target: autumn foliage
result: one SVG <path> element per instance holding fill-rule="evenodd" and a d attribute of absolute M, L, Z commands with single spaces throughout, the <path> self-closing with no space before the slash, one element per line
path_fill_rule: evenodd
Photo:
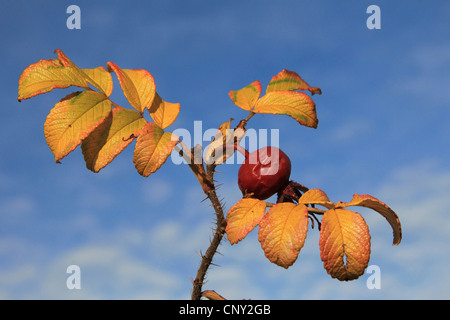
<path fill-rule="evenodd" d="M 219 152 L 227 145 L 237 145 L 245 135 L 248 119 L 257 114 L 287 115 L 305 127 L 317 128 L 318 122 L 315 104 L 311 96 L 322 92 L 318 87 L 312 87 L 295 72 L 284 69 L 270 80 L 263 96 L 261 81 L 255 81 L 240 89 L 229 92 L 229 96 L 235 105 L 249 112 L 249 116 L 232 129 L 230 120 L 220 126 L 203 159 L 196 159 L 194 149 L 188 150 L 177 136 L 166 129 L 174 123 L 180 112 L 180 104 L 167 102 L 158 93 L 154 78 L 148 71 L 140 69 L 124 69 L 109 61 L 105 66 L 88 69 L 79 68 L 60 50 L 55 50 L 57 59 L 41 60 L 25 68 L 19 79 L 18 97 L 20 101 L 60 88 L 77 87 L 78 90 L 67 95 L 53 106 L 44 124 L 44 136 L 57 163 L 80 145 L 87 169 L 98 173 L 135 140 L 133 160 L 137 172 L 146 178 L 159 169 L 174 150 L 184 157 L 201 185 L 203 190 L 212 202 L 218 216 L 222 215 L 222 208 L 215 199 L 213 174 L 216 166 L 223 164 L 236 148 L 223 154 Z M 218 242 L 224 234 L 232 245 L 239 243 L 254 229 L 258 227 L 258 237 L 262 250 L 269 261 L 286 269 L 294 264 L 306 240 L 308 229 L 317 223 L 320 234 L 319 247 L 324 267 L 331 277 L 341 280 L 353 280 L 361 276 L 368 265 L 371 251 L 369 229 L 362 215 L 354 211 L 352 207 L 363 207 L 371 209 L 384 217 L 393 229 L 393 245 L 401 243 L 402 233 L 399 218 L 389 206 L 372 196 L 354 194 L 350 202 L 332 202 L 323 190 L 315 188 L 309 189 L 293 181 L 287 193 L 279 194 L 275 204 L 247 195 L 230 207 L 222 223 L 217 226 Z M 116 76 L 131 108 L 123 108 L 109 99 L 113 89 L 112 73 Z M 201 287 L 204 279 L 196 279 L 193 284 Z"/>
<path fill-rule="evenodd" d="M 153 77 L 148 71 L 123 69 L 111 62 L 107 62 L 107 70 L 103 67 L 84 69 L 79 68 L 60 50 L 56 50 L 59 59 L 41 60 L 25 69 L 19 80 L 19 101 L 49 92 L 56 88 L 78 87 L 84 90 L 71 93 L 58 102 L 50 112 L 44 124 L 44 132 L 46 140 L 57 163 L 80 145 L 88 169 L 97 173 L 108 164 L 135 139 L 137 140 L 133 159 L 137 170 L 142 176 L 148 176 L 159 168 L 166 161 L 178 139 L 172 134 L 163 130 L 172 124 L 178 116 L 180 104 L 166 102 L 157 94 Z M 112 71 L 116 74 L 125 96 L 133 109 L 127 109 L 117 105 L 109 99 L 113 89 Z M 144 117 L 145 109 L 149 112 L 152 122 L 148 122 Z"/>

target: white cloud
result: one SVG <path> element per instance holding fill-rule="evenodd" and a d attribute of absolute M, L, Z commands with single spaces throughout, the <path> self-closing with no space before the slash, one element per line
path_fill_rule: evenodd
<path fill-rule="evenodd" d="M 127 247 L 116 246 L 113 242 L 109 245 L 92 243 L 88 243 L 65 253 L 50 263 L 48 270 L 45 275 L 42 289 L 44 296 L 52 299 L 57 297 L 65 299 L 79 298 L 88 299 L 108 299 L 112 298 L 137 299 L 167 298 L 171 296 L 171 291 L 176 289 L 179 279 L 174 275 L 138 257 L 135 257 L 127 252 Z M 66 280 L 69 275 L 65 270 L 72 264 L 79 265 L 81 272 L 81 290 L 69 290 L 66 286 Z"/>

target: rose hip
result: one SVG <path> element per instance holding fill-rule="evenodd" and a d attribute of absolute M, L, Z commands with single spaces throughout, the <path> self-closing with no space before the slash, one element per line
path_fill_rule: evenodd
<path fill-rule="evenodd" d="M 244 195 L 249 194 L 253 197 L 261 200 L 265 200 L 284 188 L 289 182 L 291 170 L 291 163 L 289 158 L 284 152 L 277 148 L 269 146 L 270 147 L 264 147 L 249 154 L 244 161 L 239 170 L 238 175 L 238 184 L 240 189 Z"/>

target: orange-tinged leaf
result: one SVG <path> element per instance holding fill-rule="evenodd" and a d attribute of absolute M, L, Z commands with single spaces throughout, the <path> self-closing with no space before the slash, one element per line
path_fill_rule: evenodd
<path fill-rule="evenodd" d="M 147 70 L 141 69 L 122 69 L 112 62 L 107 62 L 108 70 L 115 72 L 125 96 L 132 107 L 142 114 L 146 108 L 150 108 L 154 99 L 156 90 L 154 79 L 152 75 Z"/>
<path fill-rule="evenodd" d="M 155 92 L 155 96 L 149 111 L 151 117 L 156 124 L 163 129 L 164 129 L 171 125 L 176 119 L 179 113 L 180 109 L 180 103 L 170 103 L 165 101 Z"/>
<path fill-rule="evenodd" d="M 179 140 L 174 134 L 168 132 L 164 132 L 163 129 L 154 123 L 149 122 L 141 129 L 136 132 L 137 139 L 134 154 L 133 160 L 138 173 L 145 177 L 147 177 L 159 169 L 165 162 Z"/>
<path fill-rule="evenodd" d="M 59 60 L 63 65 L 67 67 L 71 67 L 77 69 L 78 67 L 65 55 L 63 51 L 59 49 L 55 49 L 54 51 L 57 55 Z"/>
<path fill-rule="evenodd" d="M 315 106 L 315 104 L 311 98 L 305 93 L 294 91 L 272 91 L 262 97 L 257 101 L 253 112 L 258 113 L 267 113 L 272 114 L 287 115 L 293 118 L 302 125 L 313 128 L 317 128 L 318 122 Z"/>
<path fill-rule="evenodd" d="M 363 274 L 368 264 L 370 256 L 370 236 L 368 227 L 361 215 L 346 209 L 339 208 L 329 210 L 325 212 L 321 222 L 320 237 L 319 243 L 321 259 L 327 272 L 334 278 L 344 281 L 356 279 Z"/>
<path fill-rule="evenodd" d="M 295 72 L 284 69 L 282 71 L 272 78 L 268 85 L 266 89 L 266 93 L 274 91 L 280 91 L 303 90 L 309 90 L 312 95 L 317 94 L 321 94 L 320 88 L 308 86 L 310 85 L 305 81 Z"/>
<path fill-rule="evenodd" d="M 255 81 L 243 88 L 238 90 L 230 91 L 229 95 L 232 101 L 239 107 L 247 111 L 251 111 L 260 95 L 262 90 L 260 81 Z"/>
<path fill-rule="evenodd" d="M 111 110 L 111 104 L 107 97 L 100 93 L 90 90 L 76 92 L 69 95 L 56 104 L 47 117 L 44 126 L 44 132 L 46 140 L 55 157 L 55 161 L 58 162 L 77 147 L 93 130 L 103 122 Z"/>
<path fill-rule="evenodd" d="M 353 198 L 350 202 L 346 203 L 340 202 L 336 205 L 340 207 L 359 206 L 366 207 L 374 210 L 381 214 L 388 222 L 391 226 L 393 230 L 393 245 L 397 245 L 401 242 L 402 236 L 402 231 L 400 221 L 396 213 L 388 206 L 384 203 L 374 197 L 367 195 L 362 195 L 354 194 Z"/>
<path fill-rule="evenodd" d="M 49 92 L 56 88 L 66 88 L 71 86 L 75 86 L 83 88 L 89 88 L 88 84 L 84 78 L 80 77 L 79 73 L 74 68 L 66 67 L 57 59 L 52 59 L 50 60 L 41 60 L 29 66 L 24 70 L 19 79 L 18 98 L 19 101 L 33 97 L 37 95 Z"/>
<path fill-rule="evenodd" d="M 104 67 L 100 66 L 100 67 L 89 69 L 80 69 L 87 77 L 87 81 L 91 84 L 98 89 L 108 97 L 111 95 L 113 88 L 113 82 L 112 77 L 110 73 L 106 71 Z"/>
<path fill-rule="evenodd" d="M 329 209 L 333 208 L 335 204 L 331 202 L 325 192 L 319 189 L 310 189 L 303 194 L 298 201 L 299 203 L 308 204 L 316 204 L 321 205 Z"/>
<path fill-rule="evenodd" d="M 266 204 L 264 201 L 257 199 L 249 198 L 245 198 L 240 200 L 234 205 L 230 209 L 227 214 L 227 222 L 226 231 L 228 239 L 232 245 L 237 243 L 246 237 L 259 223 L 265 214 Z"/>
<path fill-rule="evenodd" d="M 120 107 L 116 107 L 112 111 L 102 123 L 82 142 L 81 147 L 83 153 L 87 168 L 94 172 L 98 172 L 107 165 L 131 143 L 135 138 L 133 134 L 144 126 L 147 122 L 139 113 L 133 110 Z"/>
<path fill-rule="evenodd" d="M 104 67 L 100 67 L 93 69 L 81 69 L 66 56 L 62 50 L 56 49 L 55 51 L 57 54 L 59 61 L 66 67 L 71 67 L 78 73 L 80 78 L 84 78 L 86 81 L 92 85 L 102 93 L 109 97 L 112 92 L 113 85 L 112 80 L 110 73 L 105 70 Z"/>
<path fill-rule="evenodd" d="M 308 226 L 308 211 L 306 206 L 302 204 L 286 203 L 279 203 L 270 208 L 261 221 L 259 229 L 259 240 L 267 258 L 273 263 L 286 268 L 292 265 L 296 260 L 300 251 L 304 244 L 306 238 Z"/>

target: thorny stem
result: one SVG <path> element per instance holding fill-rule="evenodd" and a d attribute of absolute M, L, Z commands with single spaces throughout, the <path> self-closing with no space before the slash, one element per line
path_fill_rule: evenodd
<path fill-rule="evenodd" d="M 216 219 L 216 225 L 213 237 L 205 254 L 200 257 L 202 257 L 200 265 L 195 278 L 193 281 L 193 289 L 191 295 L 191 300 L 200 300 L 204 296 L 208 298 L 210 297 L 206 294 L 206 291 L 202 293 L 202 287 L 204 283 L 206 274 L 210 266 L 225 233 L 226 221 L 222 205 L 216 193 L 216 189 L 214 183 L 215 164 L 210 164 L 206 166 L 206 172 L 203 163 L 199 164 L 194 162 L 188 162 L 189 166 L 196 176 L 204 192 L 209 199 L 215 211 Z M 243 129 L 244 131 L 248 120 L 255 114 L 251 111 L 246 119 L 240 121 L 238 125 L 235 129 Z M 185 156 L 183 150 L 179 150 L 181 155 Z M 191 156 L 190 160 L 193 160 L 193 156 Z"/>
<path fill-rule="evenodd" d="M 207 271 L 212 262 L 213 258 L 222 239 L 225 232 L 226 222 L 222 206 L 216 194 L 215 190 L 211 190 L 207 195 L 211 202 L 215 211 L 217 219 L 216 222 L 216 227 L 214 233 L 214 235 L 206 252 L 202 257 L 199 269 L 198 269 L 196 277 L 193 282 L 193 288 L 191 296 L 191 300 L 200 300 L 202 296 L 202 289 Z"/>

